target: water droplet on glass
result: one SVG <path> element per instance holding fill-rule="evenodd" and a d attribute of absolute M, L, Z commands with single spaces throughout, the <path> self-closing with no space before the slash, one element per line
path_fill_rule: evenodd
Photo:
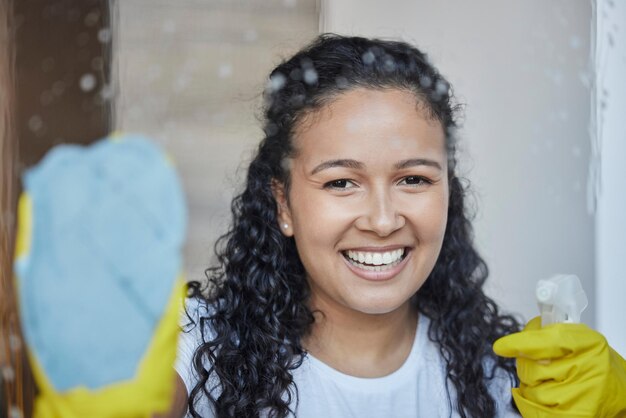
<path fill-rule="evenodd" d="M 23 416 L 22 412 L 20 408 L 16 406 L 11 406 L 9 409 L 9 418 L 23 418 Z"/>
<path fill-rule="evenodd" d="M 38 115 L 33 115 L 29 120 L 28 122 L 28 126 L 31 131 L 36 132 L 40 130 L 43 126 L 43 122 L 42 118 Z"/>
<path fill-rule="evenodd" d="M 445 81 L 439 80 L 436 82 L 435 89 L 437 94 L 440 95 L 444 95 L 448 93 L 449 86 Z"/>
<path fill-rule="evenodd" d="M 385 71 L 390 72 L 394 71 L 396 68 L 396 64 L 392 57 L 386 57 L 384 60 L 383 67 Z"/>
<path fill-rule="evenodd" d="M 103 43 L 107 43 L 110 42 L 112 34 L 111 35 L 111 30 L 108 28 L 103 28 L 98 31 L 98 35 L 97 35 L 99 42 Z"/>
<path fill-rule="evenodd" d="M 110 85 L 104 85 L 100 91 L 100 97 L 104 100 L 109 100 L 113 98 L 114 92 L 114 88 Z"/>
<path fill-rule="evenodd" d="M 306 84 L 312 85 L 316 83 L 318 79 L 318 75 L 314 68 L 309 68 L 305 70 L 304 75 L 304 80 Z"/>
<path fill-rule="evenodd" d="M 371 51 L 367 51 L 362 55 L 362 59 L 363 63 L 367 65 L 371 65 L 375 60 L 375 56 L 373 52 Z"/>
<path fill-rule="evenodd" d="M 79 84 L 80 87 L 82 91 L 88 92 L 94 89 L 96 85 L 96 79 L 94 75 L 89 73 L 83 75 L 80 79 Z"/>
<path fill-rule="evenodd" d="M 271 91 L 269 92 L 275 92 L 279 90 L 285 85 L 286 81 L 286 76 L 281 73 L 276 73 L 271 76 L 268 82 L 267 88 Z"/>
<path fill-rule="evenodd" d="M 13 381 L 15 374 L 13 368 L 9 366 L 5 366 L 3 367 L 2 368 L 2 374 L 3 380 L 8 381 Z"/>
<path fill-rule="evenodd" d="M 221 63 L 218 69 L 218 76 L 221 78 L 227 78 L 231 76 L 232 72 L 232 65 L 229 63 Z"/>
<path fill-rule="evenodd" d="M 50 105 L 54 99 L 54 94 L 50 91 L 46 90 L 41 93 L 40 98 L 40 103 L 44 106 Z"/>
<path fill-rule="evenodd" d="M 99 12 L 95 11 L 91 11 L 91 12 L 87 14 L 84 20 L 84 22 L 85 26 L 90 27 L 94 26 L 98 21 L 100 17 L 100 16 Z"/>

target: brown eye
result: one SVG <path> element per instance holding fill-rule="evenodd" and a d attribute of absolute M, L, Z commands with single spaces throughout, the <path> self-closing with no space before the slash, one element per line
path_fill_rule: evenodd
<path fill-rule="evenodd" d="M 402 183 L 408 185 L 416 186 L 428 184 L 432 183 L 427 179 L 421 176 L 409 176 L 404 178 L 401 182 Z"/>
<path fill-rule="evenodd" d="M 324 185 L 325 188 L 338 189 L 348 189 L 354 186 L 354 184 L 352 181 L 345 179 L 337 179 L 339 180 L 334 180 L 329 182 Z"/>

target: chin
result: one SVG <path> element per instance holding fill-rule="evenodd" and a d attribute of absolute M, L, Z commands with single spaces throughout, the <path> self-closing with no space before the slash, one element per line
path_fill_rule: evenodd
<path fill-rule="evenodd" d="M 371 315 L 382 315 L 390 313 L 402 307 L 409 300 L 403 300 L 399 301 L 396 299 L 393 300 L 376 298 L 375 299 L 354 301 L 354 302 L 348 305 L 348 307 L 359 312 Z"/>

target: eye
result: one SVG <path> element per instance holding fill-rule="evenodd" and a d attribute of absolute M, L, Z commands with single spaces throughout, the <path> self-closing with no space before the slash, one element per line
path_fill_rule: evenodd
<path fill-rule="evenodd" d="M 401 180 L 399 184 L 403 184 L 411 186 L 419 186 L 423 185 L 432 184 L 432 182 L 426 178 L 421 176 L 407 176 Z"/>
<path fill-rule="evenodd" d="M 324 188 L 336 189 L 343 190 L 351 188 L 357 186 L 351 180 L 345 179 L 337 179 L 339 180 L 334 180 L 326 183 L 324 184 Z"/>

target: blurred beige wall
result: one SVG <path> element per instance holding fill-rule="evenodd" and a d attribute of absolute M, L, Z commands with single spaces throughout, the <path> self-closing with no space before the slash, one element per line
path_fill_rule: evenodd
<path fill-rule="evenodd" d="M 325 31 L 372 36 L 400 37 L 422 48 L 451 82 L 459 99 L 467 105 L 465 123 L 462 132 L 462 173 L 471 179 L 476 195 L 478 214 L 475 224 L 478 246 L 492 270 L 487 290 L 507 310 L 520 313 L 529 318 L 538 314 L 534 293 L 536 281 L 558 273 L 572 273 L 580 276 L 590 301 L 594 301 L 594 221 L 587 209 L 587 178 L 589 166 L 590 66 L 591 3 L 587 0 L 482 0 L 478 1 L 450 0 L 396 0 L 385 2 L 374 0 L 323 0 L 321 4 L 321 28 Z M 594 324 L 594 310 L 592 306 L 583 314 L 583 321 Z"/>
<path fill-rule="evenodd" d="M 263 136 L 257 117 L 260 113 L 261 94 L 270 70 L 283 58 L 294 52 L 318 34 L 318 9 L 316 0 L 250 0 L 244 1 L 222 0 L 180 0 L 175 2 L 162 0 L 125 0 L 117 2 L 116 48 L 119 85 L 113 87 L 117 89 L 116 125 L 118 129 L 147 134 L 154 138 L 173 156 L 187 192 L 190 220 L 185 256 L 188 279 L 204 279 L 204 270 L 211 264 L 214 240 L 226 230 L 230 214 L 229 206 L 235 187 L 240 185 L 250 154 Z"/>

